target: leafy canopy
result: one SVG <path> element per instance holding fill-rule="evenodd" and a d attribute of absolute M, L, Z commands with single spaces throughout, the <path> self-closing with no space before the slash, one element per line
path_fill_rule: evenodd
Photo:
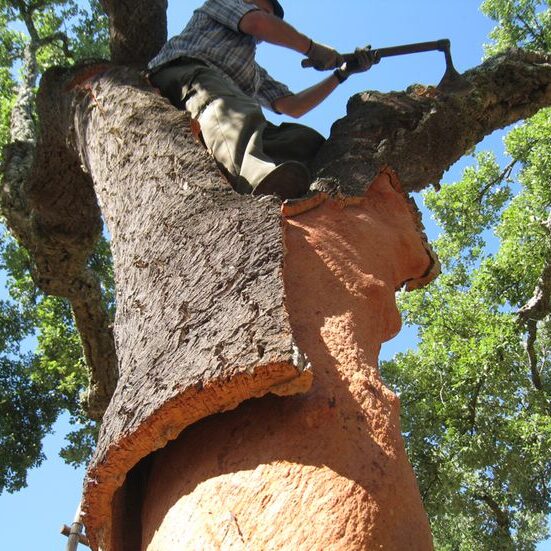
<path fill-rule="evenodd" d="M 86 461 L 93 447 L 97 428 L 84 416 L 78 395 L 87 387 L 87 377 L 80 341 L 70 309 L 65 301 L 44 295 L 37 290 L 31 278 L 32 262 L 28 255 L 6 232 L 0 239 L 0 266 L 7 293 L 0 302 L 0 449 L 0 490 L 15 491 L 25 486 L 27 471 L 43 462 L 42 441 L 61 412 L 68 412 L 77 429 L 68 436 L 68 445 L 61 453 L 68 462 L 77 465 Z M 27 70 L 24 60 L 25 48 L 30 46 L 36 57 L 38 75 L 54 64 L 72 64 L 83 58 L 107 57 L 107 18 L 102 14 L 98 0 L 87 2 L 71 0 L 0 0 L 0 149 L 10 141 L 10 116 L 18 94 L 22 72 Z M 90 262 L 104 284 L 113 310 L 113 286 L 108 243 L 103 239 Z"/>
<path fill-rule="evenodd" d="M 477 153 L 474 165 L 466 169 L 460 182 L 443 186 L 440 193 L 426 192 L 425 201 L 442 230 L 434 245 L 444 266 L 443 275 L 426 289 L 399 297 L 405 323 L 417 326 L 421 342 L 416 350 L 403 353 L 381 366 L 384 377 L 400 395 L 406 444 L 434 531 L 436 548 L 443 551 L 491 550 L 530 550 L 546 536 L 547 515 L 551 512 L 551 361 L 551 321 L 549 312 L 535 324 L 532 334 L 516 314 L 532 297 L 551 254 L 550 216 L 551 194 L 551 111 L 547 108 L 510 132 L 505 140 L 508 165 L 500 168 L 493 153 Z M 497 22 L 487 50 L 490 54 L 514 46 L 549 50 L 551 45 L 551 14 L 548 2 L 528 0 L 484 0 L 482 10 Z"/>

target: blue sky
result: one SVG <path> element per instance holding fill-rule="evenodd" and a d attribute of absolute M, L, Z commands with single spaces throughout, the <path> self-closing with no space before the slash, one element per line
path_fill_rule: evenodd
<path fill-rule="evenodd" d="M 445 1 L 423 0 L 315 0 L 280 0 L 285 9 L 287 21 L 317 41 L 328 44 L 343 52 L 353 51 L 355 47 L 371 44 L 374 48 L 407 43 L 449 38 L 452 44 L 452 54 L 456 68 L 461 72 L 480 63 L 483 55 L 482 44 L 488 41 L 488 34 L 493 24 L 479 12 L 479 0 L 449 0 Z M 58 533 L 62 523 L 70 524 L 79 501 L 84 471 L 66 466 L 57 456 L 67 426 L 64 418 L 57 424 L 57 431 L 46 440 L 44 450 L 49 460 L 30 474 L 28 487 L 15 495 L 0 495 L 0 549 L 24 551 L 52 551 L 64 549 L 66 539 Z M 386 91 L 403 89 L 412 83 L 437 84 L 446 69 L 443 54 L 436 52 L 386 59 L 367 73 L 353 76 L 319 107 L 300 120 L 328 136 L 332 122 L 344 115 L 348 98 L 353 94 L 368 89 Z M 295 92 L 307 87 L 326 76 L 311 69 L 302 69 L 300 65 L 301 55 L 263 43 L 259 49 L 258 60 L 274 77 L 284 82 Z M 200 0 L 169 0 L 169 36 L 178 33 L 195 8 L 202 4 Z M 383 347 L 383 356 L 388 357 L 399 351 L 415 345 L 415 333 L 405 328 L 400 335 Z M 502 131 L 486 139 L 481 147 L 494 150 L 499 158 L 502 154 Z M 445 181 L 456 181 L 468 160 L 461 160 L 446 176 Z M 438 231 L 426 213 L 424 221 L 430 236 L 434 237 Z M 541 551 L 551 551 L 551 543 L 547 542 L 537 548 Z M 283 122 L 285 118 L 269 115 L 274 122 Z"/>

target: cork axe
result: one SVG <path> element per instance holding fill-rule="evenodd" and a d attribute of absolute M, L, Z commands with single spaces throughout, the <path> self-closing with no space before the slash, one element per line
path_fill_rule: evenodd
<path fill-rule="evenodd" d="M 437 87 L 440 89 L 454 89 L 463 88 L 468 85 L 454 67 L 451 55 L 451 45 L 449 39 L 440 39 L 435 41 L 423 42 L 373 49 L 369 46 L 365 48 L 369 53 L 374 64 L 379 63 L 382 58 L 409 54 L 432 51 L 439 51 L 443 52 L 445 56 L 446 68 L 445 72 Z M 355 53 L 342 54 L 346 65 L 357 63 L 356 57 Z M 302 67 L 312 66 L 307 59 L 302 61 Z"/>

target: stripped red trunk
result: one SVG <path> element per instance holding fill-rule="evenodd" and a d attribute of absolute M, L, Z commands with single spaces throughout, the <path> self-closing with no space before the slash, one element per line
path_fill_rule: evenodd
<path fill-rule="evenodd" d="M 284 273 L 287 307 L 296 341 L 313 363 L 314 385 L 307 394 L 284 398 L 267 397 L 245 403 L 230 413 L 210 417 L 183 432 L 175 441 L 155 455 L 146 486 L 142 516 L 142 550 L 167 551 L 173 549 L 351 550 L 429 550 L 433 547 L 428 522 L 400 434 L 399 400 L 382 382 L 376 365 L 381 342 L 397 334 L 401 323 L 394 299 L 395 289 L 408 279 L 420 280 L 427 275 L 432 263 L 416 223 L 416 216 L 390 174 L 385 172 L 371 185 L 364 199 L 348 203 L 328 200 L 315 209 L 288 220 L 285 225 L 286 256 Z"/>

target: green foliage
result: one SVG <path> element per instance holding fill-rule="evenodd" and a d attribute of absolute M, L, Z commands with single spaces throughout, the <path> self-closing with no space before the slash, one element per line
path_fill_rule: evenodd
<path fill-rule="evenodd" d="M 0 444 L 2 451 L 0 455 L 0 488 L 14 491 L 25 485 L 27 469 L 39 465 L 43 458 L 41 447 L 42 438 L 49 432 L 57 416 L 58 407 L 48 386 L 43 384 L 36 375 L 38 366 L 34 355 L 22 352 L 26 341 L 32 334 L 34 323 L 32 314 L 23 304 L 17 305 L 10 301 L 0 301 Z"/>
<path fill-rule="evenodd" d="M 426 192 L 425 201 L 443 231 L 434 244 L 445 269 L 443 275 L 426 289 L 399 297 L 406 323 L 417 325 L 421 341 L 417 349 L 400 355 L 382 365 L 383 374 L 401 395 L 403 423 L 408 450 L 433 527 L 437 550 L 531 550 L 546 534 L 546 517 L 551 511 L 551 374 L 550 370 L 551 324 L 549 316 L 539 323 L 536 353 L 543 389 L 535 388 L 525 347 L 525 329 L 517 320 L 516 312 L 531 298 L 546 260 L 551 256 L 551 242 L 543 224 L 548 218 L 551 205 L 551 110 L 544 110 L 511 131 L 504 142 L 511 161 L 505 169 L 499 167 L 493 154 L 478 153 L 475 165 L 466 169 L 460 182 L 444 186 L 440 193 Z M 536 2 L 485 1 L 483 7 L 501 23 L 493 35 L 499 48 L 530 39 L 532 48 L 545 33 L 532 38 L 517 28 L 522 18 L 543 20 L 547 15 L 535 12 Z"/>
<path fill-rule="evenodd" d="M 75 467 L 85 464 L 88 462 L 96 446 L 99 429 L 98 425 L 81 416 L 76 418 L 71 418 L 71 423 L 75 426 L 78 422 L 81 426 L 67 435 L 68 445 L 61 450 L 60 455 L 67 463 Z"/>
<path fill-rule="evenodd" d="M 26 485 L 27 470 L 40 464 L 44 458 L 41 443 L 44 436 L 49 432 L 58 414 L 58 410 L 55 401 L 51 399 L 50 393 L 32 378 L 33 370 L 32 359 L 21 356 L 16 360 L 2 354 L 0 360 L 0 445 L 2 449 L 0 456 L 0 488 L 12 492 Z M 4 322 L 6 313 L 2 307 L 0 322 Z"/>
<path fill-rule="evenodd" d="M 60 412 L 68 412 L 76 429 L 67 436 L 68 444 L 60 453 L 74 467 L 87 461 L 93 449 L 97 431 L 97 425 L 86 418 L 80 405 L 80 394 L 87 386 L 87 376 L 80 341 L 68 302 L 55 297 L 45 296 L 36 289 L 31 277 L 31 263 L 27 253 L 6 233 L 1 242 L 0 253 L 3 263 L 0 267 L 7 273 L 6 286 L 11 300 L 0 303 L 0 377 L 3 386 L 0 395 L 0 441 L 3 451 L 0 463 L 0 490 L 14 491 L 26 485 L 26 469 L 39 465 L 43 458 L 41 441 L 51 428 Z M 112 298 L 113 290 L 112 273 L 108 243 L 102 238 L 91 260 L 91 266 L 101 279 L 113 307 Z M 33 354 L 22 351 L 34 347 Z"/>
<path fill-rule="evenodd" d="M 9 28 L 9 20 L 6 13 L 2 11 L 0 14 L 0 152 L 9 141 L 9 122 L 15 96 L 15 83 L 12 73 L 12 68 L 22 47 L 23 38 L 20 34 Z"/>
<path fill-rule="evenodd" d="M 467 287 L 452 273 L 443 276 L 432 288 L 402 298 L 408 322 L 420 323 L 421 342 L 416 351 L 398 355 L 393 361 L 382 364 L 383 376 L 400 392 L 403 426 L 408 452 L 418 478 L 425 505 L 430 516 L 438 549 L 533 549 L 533 543 L 545 535 L 546 515 L 550 512 L 549 501 L 551 466 L 548 450 L 551 446 L 551 423 L 549 395 L 533 388 L 520 332 L 513 313 L 503 312 L 486 298 L 482 288 Z M 493 510 L 489 504 L 499 504 Z"/>
<path fill-rule="evenodd" d="M 7 235 L 0 242 L 0 259 L 9 296 L 0 306 L 0 444 L 2 451 L 0 462 L 0 490 L 14 491 L 26 485 L 26 470 L 40 464 L 43 458 L 41 442 L 61 412 L 68 412 L 76 430 L 68 435 L 68 445 L 61 453 L 66 461 L 76 466 L 87 460 L 93 448 L 97 427 L 84 416 L 80 402 L 80 394 L 87 386 L 87 377 L 80 340 L 68 304 L 59 298 L 46 297 L 37 290 L 31 278 L 31 263 L 27 253 Z M 10 140 L 10 116 L 16 97 L 20 71 L 26 68 L 22 64 L 24 47 L 32 41 L 40 73 L 53 65 L 72 64 L 86 58 L 108 58 L 108 21 L 97 0 L 86 2 L 72 0 L 0 0 L 0 151 Z M 102 239 L 89 263 L 102 280 L 111 311 L 114 310 L 113 279 L 108 242 Z"/>
<path fill-rule="evenodd" d="M 86 11 L 80 8 L 74 14 L 75 21 L 72 31 L 74 38 L 73 45 L 74 59 L 97 58 L 109 59 L 109 53 L 108 42 L 107 38 L 108 34 L 109 22 L 107 17 L 102 10 L 98 0 L 90 0 L 90 12 Z"/>
<path fill-rule="evenodd" d="M 522 47 L 526 49 L 549 51 L 551 44 L 551 12 L 549 0 L 483 0 L 481 7 L 481 11 L 499 24 L 490 32 L 490 37 L 494 42 L 486 47 L 487 53 L 491 55 L 511 47 Z"/>
<path fill-rule="evenodd" d="M 76 1 L 52 2 L 50 8 L 36 13 L 35 24 L 41 37 L 50 36 L 61 31 L 70 38 L 70 58 L 65 55 L 62 41 L 57 40 L 49 47 L 41 49 L 38 56 L 39 67 L 43 70 L 53 65 L 62 65 L 89 58 L 109 58 L 107 39 L 108 19 L 102 11 L 97 0 L 92 0 L 88 10 L 82 9 Z"/>
<path fill-rule="evenodd" d="M 443 231 L 434 244 L 444 267 L 443 275 L 426 289 L 399 297 L 406 324 L 417 325 L 421 341 L 417 350 L 397 355 L 392 361 L 382 363 L 383 375 L 400 395 L 406 444 L 433 527 L 436 548 L 441 551 L 532 550 L 546 535 L 547 515 L 551 514 L 551 365 L 551 316 L 538 322 L 535 349 L 536 365 L 542 389 L 535 384 L 526 348 L 526 330 L 515 313 L 531 299 L 545 263 L 551 256 L 551 239 L 544 225 L 549 216 L 551 203 L 551 112 L 548 108 L 510 131 L 504 142 L 511 161 L 502 169 L 491 153 L 477 153 L 474 165 L 466 169 L 460 182 L 443 186 L 441 193 L 427 192 L 424 199 Z M 549 3 L 530 0 L 484 0 L 482 10 L 497 22 L 488 51 L 492 54 L 512 46 L 548 50 L 551 44 Z"/>

